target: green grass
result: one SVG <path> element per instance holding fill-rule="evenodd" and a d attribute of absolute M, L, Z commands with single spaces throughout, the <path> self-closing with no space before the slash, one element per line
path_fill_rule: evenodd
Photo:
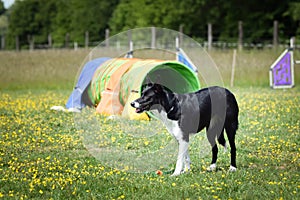
<path fill-rule="evenodd" d="M 209 165 L 210 159 L 210 152 L 204 146 L 205 153 L 198 153 L 204 148 L 198 144 L 206 141 L 204 132 L 199 133 L 192 141 L 190 148 L 192 163 L 192 169 L 190 173 L 175 177 L 170 177 L 168 173 L 174 169 L 175 162 L 166 159 L 167 164 L 162 170 L 167 173 L 160 177 L 154 173 L 135 173 L 131 170 L 120 170 L 110 167 L 108 162 L 102 162 L 92 156 L 92 152 L 87 150 L 84 130 L 78 129 L 78 116 L 70 113 L 60 113 L 51 111 L 50 107 L 54 105 L 64 105 L 71 91 L 77 70 L 85 56 L 84 52 L 58 51 L 28 53 L 0 52 L 1 59 L 0 122 L 0 198 L 7 199 L 300 199 L 300 193 L 300 131 L 300 92 L 299 87 L 287 90 L 272 90 L 268 88 L 267 81 L 263 80 L 265 75 L 256 77 L 257 83 L 241 72 L 236 75 L 241 78 L 237 83 L 238 87 L 230 88 L 237 97 L 240 108 L 240 126 L 236 137 L 238 171 L 234 173 L 228 173 L 230 152 L 224 153 L 220 150 L 217 171 L 210 173 L 205 170 Z M 119 122 L 115 120 L 110 121 L 100 117 L 88 114 L 101 122 L 100 130 L 95 137 L 108 142 L 108 146 L 113 146 L 126 150 L 153 151 L 172 138 L 164 133 L 164 128 L 153 128 L 162 134 L 144 139 L 140 137 L 138 145 L 133 143 L 131 135 L 125 135 L 122 131 L 133 133 L 134 127 L 140 128 L 146 126 L 144 122 L 131 124 L 131 129 L 118 129 Z M 221 57 L 230 59 L 231 52 L 213 52 L 212 57 Z M 245 52 L 245 58 L 248 53 L 258 58 L 262 53 L 267 57 L 271 52 Z M 91 125 L 89 130 L 93 131 L 92 123 L 86 117 L 86 121 Z M 25 70 L 19 70 L 22 62 Z M 34 72 L 35 76 L 30 76 L 27 72 Z M 250 65 L 255 62 L 248 58 Z M 221 71 L 226 72 L 225 67 L 221 67 Z M 263 68 L 268 70 L 267 63 Z M 225 75 L 225 83 L 229 82 Z M 41 66 L 42 61 L 47 64 Z M 258 68 L 249 68 L 254 71 Z M 63 53 L 65 58 L 60 57 Z M 246 79 L 244 84 L 242 78 Z"/>
<path fill-rule="evenodd" d="M 39 89 L 60 89 L 71 88 L 74 84 L 75 77 L 84 59 L 89 52 L 84 50 L 79 51 L 63 50 L 50 50 L 48 51 L 32 51 L 10 52 L 8 51 L 0 52 L 0 85 L 1 83 L 0 89 Z"/>
<path fill-rule="evenodd" d="M 94 199 L 120 199 L 124 197 L 128 199 L 230 199 L 257 199 L 261 198 L 270 199 L 296 199 L 300 197 L 299 172 L 300 163 L 299 142 L 300 110 L 299 106 L 300 100 L 299 90 L 295 89 L 285 91 L 281 90 L 277 91 L 259 88 L 247 89 L 237 88 L 233 89 L 241 108 L 240 119 L 240 126 L 236 140 L 238 151 L 238 171 L 234 173 L 227 173 L 230 152 L 220 153 L 218 171 L 210 174 L 204 170 L 209 165 L 210 154 L 199 156 L 197 141 L 191 144 L 192 172 L 178 177 L 169 177 L 169 173 L 159 177 L 154 174 L 136 173 L 116 170 L 105 165 L 90 155 L 84 146 L 82 138 L 82 132 L 76 130 L 73 115 L 69 113 L 60 113 L 49 111 L 50 106 L 64 104 L 67 96 L 64 90 L 50 91 L 21 91 L 5 92 L 1 93 L 0 110 L 1 116 L 0 163 L 0 196 L 13 199 L 26 198 L 36 198 L 71 199 L 75 198 Z M 113 127 L 100 134 L 106 135 L 114 134 L 115 122 L 107 122 L 106 127 Z M 205 140 L 205 134 L 199 133 L 198 137 Z M 170 170 L 174 168 L 174 163 L 170 165 Z M 124 141 L 123 146 L 128 142 Z"/>
<path fill-rule="evenodd" d="M 0 89 L 68 89 L 73 88 L 75 76 L 79 73 L 79 69 L 88 56 L 89 50 L 80 50 L 76 51 L 70 50 L 51 50 L 47 51 L 34 51 L 8 52 L 4 51 L 0 52 Z M 238 52 L 237 51 L 235 79 L 234 85 L 244 87 L 256 86 L 265 87 L 269 86 L 269 68 L 279 55 L 281 54 L 282 50 L 255 50 Z M 216 64 L 221 75 L 225 85 L 230 85 L 233 50 L 228 50 L 224 51 L 216 50 L 208 53 Z M 169 60 L 173 56 L 167 52 L 157 51 L 158 52 L 148 51 L 138 51 L 136 54 L 146 58 L 150 57 L 158 58 L 157 54 Z M 107 55 L 111 54 L 117 56 L 121 55 L 109 49 L 104 49 L 102 52 L 94 51 L 93 58 L 96 58 L 98 54 L 103 55 Z M 295 80 L 296 84 L 300 84 L 300 65 L 295 65 Z M 294 58 L 300 60 L 300 55 L 298 51 L 295 51 Z"/>

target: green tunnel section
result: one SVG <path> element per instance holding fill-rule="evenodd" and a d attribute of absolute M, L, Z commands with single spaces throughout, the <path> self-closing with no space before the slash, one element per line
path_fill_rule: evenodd
<path fill-rule="evenodd" d="M 143 84 L 145 84 L 149 81 L 153 82 L 158 83 L 165 86 L 175 92 L 180 93 L 185 93 L 195 91 L 200 88 L 200 84 L 198 80 L 197 75 L 188 68 L 182 64 L 175 61 L 162 61 L 156 62 L 150 64 L 138 63 L 131 69 L 129 73 L 124 74 L 121 80 L 120 100 L 122 104 L 125 104 L 131 90 L 137 90 L 140 94 L 142 89 Z"/>
<path fill-rule="evenodd" d="M 114 59 L 107 61 L 99 66 L 95 72 L 93 76 L 89 90 L 90 90 L 89 95 L 90 98 L 94 105 L 96 105 L 100 102 L 101 98 L 101 94 L 107 87 L 113 73 L 118 69 L 128 62 L 128 60 L 122 59 Z"/>
<path fill-rule="evenodd" d="M 101 101 L 101 93 L 108 90 L 117 93 L 120 103 L 125 106 L 132 90 L 136 90 L 141 94 L 142 86 L 149 81 L 161 84 L 167 87 L 177 93 L 183 93 L 192 92 L 200 89 L 200 84 L 196 73 L 180 62 L 174 61 L 168 61 L 148 59 L 124 58 L 117 58 L 106 62 L 99 66 L 92 79 L 89 91 L 91 101 L 96 105 Z"/>

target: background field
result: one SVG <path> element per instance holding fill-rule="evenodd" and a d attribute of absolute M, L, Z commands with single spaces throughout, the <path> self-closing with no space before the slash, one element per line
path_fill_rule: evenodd
<path fill-rule="evenodd" d="M 104 165 L 89 154 L 82 141 L 81 132 L 76 130 L 72 114 L 52 112 L 49 108 L 54 105 L 64 105 L 74 85 L 74 79 L 82 62 L 89 52 L 85 50 L 72 51 L 68 50 L 55 50 L 49 51 L 0 52 L 0 197 L 6 199 L 138 199 L 300 199 L 299 173 L 300 167 L 300 91 L 298 86 L 300 82 L 299 66 L 296 66 L 296 87 L 288 90 L 270 90 L 268 84 L 268 71 L 271 64 L 282 51 L 275 52 L 271 50 L 238 52 L 237 56 L 236 77 L 235 87 L 230 88 L 236 96 L 240 107 L 240 125 L 236 139 L 238 152 L 238 171 L 234 173 L 228 173 L 230 152 L 224 153 L 220 150 L 219 163 L 217 172 L 209 173 L 205 170 L 210 161 L 210 155 L 201 156 L 196 150 L 196 141 L 191 146 L 192 172 L 178 177 L 169 177 L 168 173 L 160 177 L 152 173 L 144 174 L 121 171 Z M 219 67 L 224 80 L 225 85 L 229 86 L 232 57 L 232 51 L 211 51 L 211 56 Z M 203 131 L 198 137 L 205 139 Z"/>
<path fill-rule="evenodd" d="M 88 57 L 89 50 L 80 50 L 76 51 L 72 50 L 47 50 L 43 51 L 36 51 L 6 52 L 4 51 L 0 52 L 0 89 L 27 88 L 62 88 L 71 90 L 74 84 L 75 78 L 78 72 L 79 68 L 83 63 L 84 59 Z M 251 51 L 245 51 L 237 52 L 235 82 L 235 86 L 251 87 L 258 86 L 268 87 L 269 83 L 269 67 L 275 60 L 281 54 L 282 50 L 253 50 Z M 218 67 L 222 76 L 225 85 L 229 85 L 232 64 L 233 50 L 216 50 L 209 53 L 212 58 Z M 295 66 L 295 75 L 296 85 L 300 83 L 300 66 Z M 299 51 L 295 51 L 294 57 L 300 61 L 300 55 Z M 103 51 L 107 51 L 105 48 Z"/>

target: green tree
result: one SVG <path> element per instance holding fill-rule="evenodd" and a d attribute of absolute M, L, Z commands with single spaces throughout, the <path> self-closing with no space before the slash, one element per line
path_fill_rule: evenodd
<path fill-rule="evenodd" d="M 84 35 L 85 31 L 89 31 L 90 41 L 98 41 L 104 38 L 105 28 L 108 28 L 108 22 L 114 8 L 117 4 L 119 0 L 106 1 L 108 0 L 89 0 L 87 1 L 77 0 L 17 0 L 15 4 L 12 6 L 9 21 L 9 32 L 12 40 L 18 35 L 22 45 L 28 44 L 28 37 L 34 35 L 35 41 L 37 43 L 47 43 L 48 35 L 51 33 L 54 45 L 60 46 L 64 46 L 66 35 L 69 34 L 70 38 L 70 42 L 76 41 L 80 43 L 84 42 Z"/>
<path fill-rule="evenodd" d="M 290 16 L 292 18 L 296 25 L 295 27 L 297 27 L 296 34 L 298 36 L 300 36 L 300 2 L 294 1 L 296 2 L 291 2 L 289 5 L 289 7 L 287 11 L 287 12 L 284 13 L 285 16 Z"/>
<path fill-rule="evenodd" d="M 38 26 L 34 18 L 35 14 L 38 9 L 38 0 L 28 0 L 26 1 L 17 1 L 16 0 L 15 5 L 12 6 L 9 21 L 9 35 L 14 39 L 17 35 L 20 39 L 22 45 L 23 44 L 27 42 L 27 37 L 30 35 L 36 34 L 39 30 L 38 31 Z"/>
<path fill-rule="evenodd" d="M 182 1 L 176 0 L 153 0 L 151 1 L 147 0 L 122 0 L 118 5 L 114 11 L 109 23 L 111 28 L 114 33 L 132 28 L 142 27 L 149 26 L 157 26 L 169 28 L 173 28 L 178 29 L 181 22 L 182 15 L 184 14 L 184 11 L 180 9 L 179 4 L 182 4 Z"/>
<path fill-rule="evenodd" d="M 21 45 L 28 45 L 28 36 L 34 35 L 36 43 L 47 43 L 47 37 L 50 33 L 53 39 L 53 43 L 59 46 L 63 46 L 65 42 L 66 34 L 70 36 L 70 42 L 76 41 L 80 44 L 84 44 L 84 34 L 88 30 L 90 41 L 100 41 L 104 39 L 105 29 L 109 27 L 113 34 L 132 28 L 155 26 L 168 28 L 178 30 L 179 26 L 183 25 L 183 31 L 190 36 L 206 40 L 207 34 L 207 24 L 212 22 L 213 28 L 214 40 L 232 41 L 236 41 L 238 36 L 238 21 L 243 21 L 244 35 L 244 41 L 249 42 L 270 42 L 272 38 L 274 19 L 279 21 L 280 38 L 287 38 L 300 32 L 299 24 L 300 22 L 300 4 L 298 0 L 253 0 L 249 1 L 231 0 L 226 1 L 222 0 L 138 0 L 89 0 L 85 1 L 79 0 L 17 0 L 14 4 L 5 14 L 8 18 L 9 27 L 8 34 L 13 42 L 16 35 L 20 37 Z M 0 0 L 0 13 L 4 12 L 3 2 Z"/>
<path fill-rule="evenodd" d="M 70 28 L 73 39 L 78 42 L 83 43 L 84 41 L 84 35 L 87 30 L 89 32 L 89 36 L 91 41 L 99 41 L 105 37 L 105 29 L 108 28 L 108 22 L 111 16 L 114 9 L 118 2 L 118 0 L 109 0 L 111 1 L 103 0 L 90 0 L 86 1 L 78 0 L 71 0 L 70 10 L 73 12 L 69 14 L 70 22 Z"/>
<path fill-rule="evenodd" d="M 146 0 L 122 0 L 114 11 L 113 15 L 110 21 L 110 26 L 114 33 L 116 32 L 132 28 L 147 26 L 159 26 L 178 30 L 179 26 L 183 24 L 184 32 L 185 33 L 195 37 L 206 37 L 207 24 L 208 22 L 217 24 L 225 11 L 223 11 L 223 7 L 222 0 L 211 1 L 207 0 L 153 0 L 152 1 Z"/>
<path fill-rule="evenodd" d="M 2 0 L 0 0 L 0 15 L 4 14 L 4 13 L 6 10 L 4 6 L 4 4 Z"/>
<path fill-rule="evenodd" d="M 286 38 L 290 37 L 295 34 L 294 28 L 295 26 L 295 20 L 293 20 L 289 14 L 283 14 L 288 10 L 289 4 L 294 0 L 288 0 L 284 1 L 278 0 L 260 0 L 248 1 L 232 0 L 226 2 L 225 6 L 226 14 L 223 19 L 221 28 L 220 37 L 221 40 L 234 40 L 236 41 L 238 33 L 238 21 L 243 21 L 244 37 L 244 41 L 249 42 L 259 43 L 272 42 L 273 34 L 273 23 L 276 19 L 279 23 L 279 34 L 280 38 Z"/>
<path fill-rule="evenodd" d="M 9 34 L 13 41 L 17 35 L 19 37 L 21 45 L 26 45 L 33 36 L 36 43 L 46 43 L 48 34 L 51 30 L 51 23 L 52 19 L 55 14 L 55 3 L 54 5 L 55 0 L 26 0 L 22 1 L 16 1 L 11 8 L 9 16 Z"/>
<path fill-rule="evenodd" d="M 6 15 L 1 15 L 0 18 L 0 36 L 3 35 L 5 35 L 7 31 L 8 26 L 8 22 L 7 17 Z"/>
<path fill-rule="evenodd" d="M 273 20 L 279 20 L 279 33 L 282 38 L 289 37 L 295 33 L 295 27 L 298 27 L 296 23 L 300 12 L 295 4 L 298 0 L 253 0 L 249 1 L 231 0 L 227 1 L 221 0 L 210 1 L 212 0 L 164 0 L 122 0 L 116 8 L 110 21 L 110 26 L 114 33 L 136 27 L 151 26 L 161 26 L 178 30 L 179 25 L 184 25 L 184 33 L 194 37 L 207 39 L 207 24 L 212 22 L 213 28 L 214 40 L 234 41 L 236 43 L 238 35 L 238 21 L 243 21 L 244 35 L 244 41 L 251 42 L 268 42 L 272 41 L 273 27 Z M 289 9 L 289 4 L 291 8 L 287 15 L 283 14 Z M 295 16 L 292 19 L 291 15 Z"/>
<path fill-rule="evenodd" d="M 66 34 L 71 32 L 70 23 L 71 25 L 71 17 L 70 17 L 72 14 L 71 5 L 69 0 L 56 0 L 55 3 L 55 14 L 51 20 L 51 25 L 50 29 L 52 36 L 54 44 L 58 46 L 64 46 L 66 35 Z"/>
<path fill-rule="evenodd" d="M 8 21 L 6 13 L 5 15 L 6 8 L 5 10 L 3 1 L 0 0 L 0 36 L 3 35 L 5 35 L 8 27 Z"/>

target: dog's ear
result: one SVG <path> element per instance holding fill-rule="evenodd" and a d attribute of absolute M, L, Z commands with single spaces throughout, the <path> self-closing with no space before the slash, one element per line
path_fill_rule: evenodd
<path fill-rule="evenodd" d="M 154 84 L 154 89 L 155 93 L 161 93 L 163 90 L 163 86 L 159 84 Z"/>

